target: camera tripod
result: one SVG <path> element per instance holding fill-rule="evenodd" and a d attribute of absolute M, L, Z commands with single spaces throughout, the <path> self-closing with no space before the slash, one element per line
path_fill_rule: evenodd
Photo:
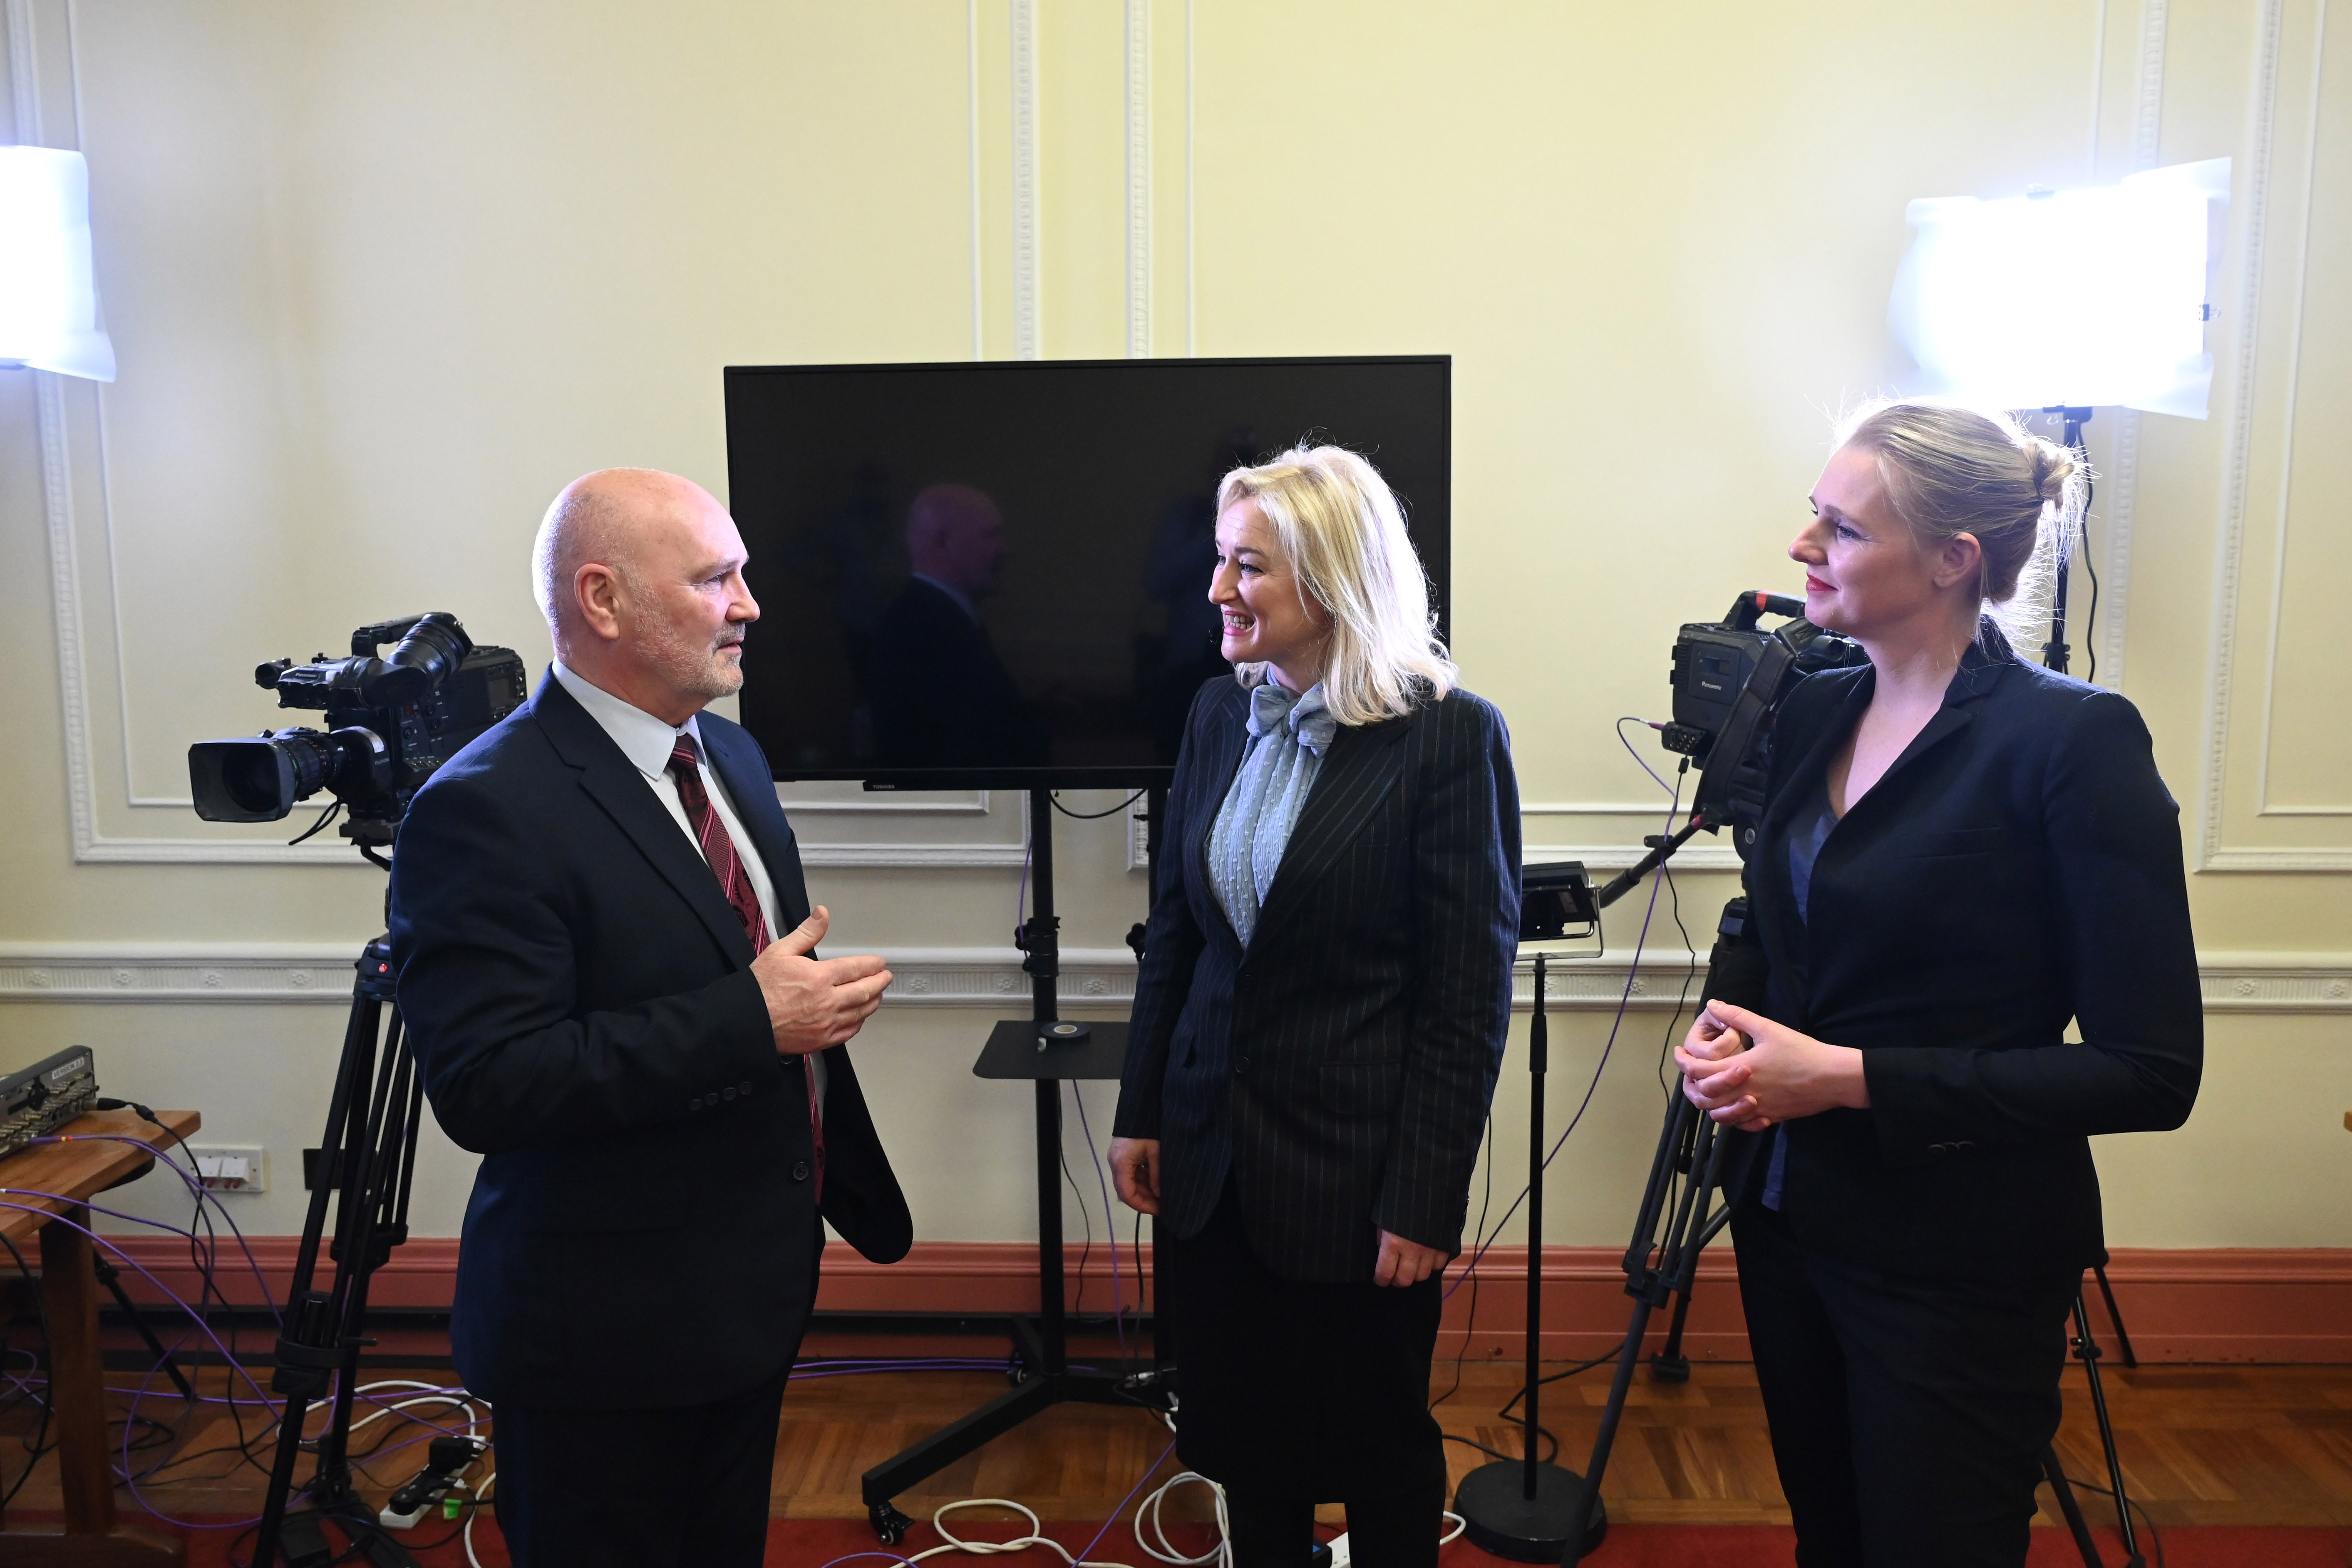
<path fill-rule="evenodd" d="M 417 1568 L 416 1558 L 389 1536 L 355 1489 L 348 1448 L 359 1360 L 370 1278 L 406 1237 L 409 1198 L 423 1107 L 423 1088 L 395 1005 L 389 936 L 379 936 L 363 949 L 310 1199 L 275 1359 L 272 1388 L 286 1399 L 251 1563 L 254 1568 L 276 1568 L 280 1551 L 289 1568 L 324 1568 L 354 1550 L 376 1568 Z M 334 1233 L 327 1252 L 336 1269 L 331 1290 L 313 1288 L 331 1193 L 334 1198 Z M 289 1510 L 297 1458 L 303 1448 L 314 1449 L 318 1460 L 301 1508 Z M 306 1416 L 332 1387 L 329 1424 L 315 1439 L 302 1436 Z M 335 1546 L 323 1531 L 331 1521 L 350 1541 L 350 1548 Z"/>
<path fill-rule="evenodd" d="M 1633 1307 L 1578 1501 L 1580 1512 L 1566 1533 L 1566 1563 L 1579 1561 L 1578 1542 L 1584 1542 L 1653 1314 L 1675 1301 L 1668 1340 L 1651 1365 L 1659 1381 L 1682 1382 L 1690 1374 L 1681 1344 L 1700 1252 L 1730 1224 L 1735 1195 L 1759 1145 L 1753 1135 L 1727 1133 L 1675 1086 L 1623 1266 Z M 2072 1354 L 2084 1364 L 2105 1460 L 2128 1568 L 2144 1568 L 2098 1367 L 2103 1353 L 2092 1334 L 2079 1282 L 2072 1305 Z M 2086 1568 L 2105 1568 L 2053 1445 L 2044 1445 L 2040 1463 Z M 2102 1268 L 2096 1275 L 2128 1365 L 2136 1365 Z"/>

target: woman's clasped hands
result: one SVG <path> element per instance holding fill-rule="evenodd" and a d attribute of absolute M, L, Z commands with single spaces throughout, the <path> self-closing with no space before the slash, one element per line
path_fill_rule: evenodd
<path fill-rule="evenodd" d="M 1861 1050 L 1825 1043 L 1719 998 L 1707 1002 L 1675 1054 L 1686 1098 L 1716 1121 L 1738 1131 L 1759 1131 L 1775 1124 L 1839 1108 L 1867 1109 L 1869 1099 Z"/>

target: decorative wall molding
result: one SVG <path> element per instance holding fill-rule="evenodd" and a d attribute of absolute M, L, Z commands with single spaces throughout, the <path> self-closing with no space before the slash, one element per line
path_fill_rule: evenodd
<path fill-rule="evenodd" d="M 365 939 L 347 942 L 160 943 L 0 942 L 0 1002 L 310 1004 L 342 1005 L 349 1000 L 352 968 Z M 2200 955 L 2200 984 L 2208 1013 L 2352 1014 L 2352 953 L 2211 953 Z M 1631 1010 L 1663 1010 L 1693 1005 L 1705 977 L 1705 953 L 1662 946 L 1645 950 L 1635 965 L 1622 952 L 1590 958 L 1554 958 L 1549 966 L 1548 994 L 1555 1012 L 1611 1011 L 1622 1000 Z M 890 1006 L 995 1006 L 1027 997 L 1030 984 L 1016 949 L 990 947 L 899 947 L 883 952 L 898 979 L 884 1002 Z M 1064 948 L 1059 994 L 1065 1005 L 1124 1009 L 1133 1002 L 1136 964 L 1130 951 L 1120 948 Z M 1532 967 L 1523 959 L 1514 973 L 1514 1008 L 1523 1013 L 1532 1006 Z"/>
<path fill-rule="evenodd" d="M 2257 816 L 2352 816 L 2352 804 L 2283 805 L 2274 803 L 2271 793 L 2271 764 L 2276 741 L 2278 648 L 2284 611 L 2295 443 L 2294 419 L 2299 405 L 2305 319 L 2311 277 L 2311 241 L 2322 123 L 2327 0 L 2317 0 L 2300 230 L 2295 248 L 2294 298 L 2289 324 L 2285 397 L 2280 418 L 2282 426 L 2279 489 L 2270 586 L 2261 731 L 2256 749 L 2254 799 Z"/>
<path fill-rule="evenodd" d="M 982 211 L 981 169 L 979 0 L 966 0 L 967 54 L 969 214 L 970 237 L 971 357 L 976 361 L 984 359 L 984 307 L 982 218 Z"/>
<path fill-rule="evenodd" d="M 1014 357 L 1026 360 L 1043 358 L 1040 288 L 1038 157 L 1037 0 L 1011 0 L 1012 211 L 1013 258 Z"/>
<path fill-rule="evenodd" d="M 2142 0 L 2134 138 L 2131 160 L 2134 170 L 2155 168 L 2160 162 L 2160 131 L 2168 17 L 2168 0 Z"/>
<path fill-rule="evenodd" d="M 1185 355 L 1197 355 L 1197 312 L 1195 223 L 1195 92 L 1194 0 L 1184 0 L 1184 91 L 1185 95 L 1184 143 L 1184 237 Z"/>
<path fill-rule="evenodd" d="M 1151 92 L 1150 0 L 1125 0 L 1125 150 L 1127 300 L 1126 353 L 1132 358 L 1150 357 L 1152 351 Z"/>
<path fill-rule="evenodd" d="M 330 835 L 303 845 L 227 837 L 121 836 L 107 833 L 100 819 L 95 683 L 88 666 L 92 647 L 111 646 L 122 802 L 131 811 L 192 812 L 187 797 L 141 795 L 131 773 L 132 742 L 117 531 L 108 466 L 105 393 L 99 386 L 35 371 L 55 637 L 67 764 L 67 797 L 74 860 L 80 864 L 363 867 L 348 844 Z M 70 0 L 5 0 L 15 140 L 22 143 L 78 147 L 83 139 Z M 824 868 L 1018 868 L 1025 858 L 1022 843 L 803 842 L 803 864 Z M 793 801 L 788 808 L 798 815 L 857 815 L 880 819 L 988 816 L 991 796 L 983 792 Z M 102 527 L 103 590 L 85 577 L 81 532 L 85 515 L 93 530 Z M 47 74 L 61 78 L 70 91 L 45 96 L 41 84 Z M 93 602 L 110 617 L 110 626 L 94 628 L 89 613 Z M 287 821 L 289 838 L 308 824 L 308 810 Z M 62 58 L 44 59 L 43 45 L 64 50 Z M 974 237 L 975 301 L 980 252 Z"/>
<path fill-rule="evenodd" d="M 2242 237 L 2230 376 L 2229 428 L 2222 472 L 2211 651 L 2209 662 L 2206 730 L 2196 834 L 2197 868 L 2208 871 L 2352 871 L 2352 847 L 2231 846 L 2224 841 L 2234 699 L 2240 689 L 2242 615 L 2250 476 L 2261 387 L 2258 381 L 2273 170 L 2284 0 L 2263 0 L 2257 16 L 2242 216 L 2237 226 Z M 2282 417 L 2287 431 L 2281 462 L 2291 464 L 2294 392 L 2291 374 Z M 2315 58 L 2312 137 L 2305 157 L 2315 160 L 2319 81 Z M 2278 545 L 2284 549 L 2285 471 L 2283 467 Z M 2275 662 L 2263 672 L 2263 707 L 2267 710 Z M 2326 0 L 2319 0 L 2315 20 L 2323 42 Z M 2298 313 L 2304 283 L 2295 279 Z"/>
<path fill-rule="evenodd" d="M 2095 644 L 2098 670 L 2107 689 L 2119 690 L 2124 687 L 2131 554 L 2134 541 L 2142 416 L 2139 410 L 2122 408 L 2115 410 L 2106 506 L 2102 520 L 2102 578 L 2099 602 L 2100 624 L 2088 628 Z"/>
<path fill-rule="evenodd" d="M 2189 1249 L 2116 1248 L 2106 1269 L 2137 1353 L 2144 1362 L 2340 1363 L 2352 1360 L 2352 1248 Z M 990 1318 L 1034 1313 L 1039 1299 L 1034 1241 L 918 1241 L 900 1262 L 874 1265 L 840 1241 L 829 1241 L 820 1274 L 816 1312 Z M 1551 1245 L 1543 1250 L 1542 1354 L 1561 1360 L 1607 1354 L 1624 1334 L 1622 1247 Z M 1440 1360 L 1458 1354 L 1497 1358 L 1525 1354 L 1527 1247 L 1517 1244 L 1491 1246 L 1476 1260 L 1476 1289 L 1451 1289 L 1436 1350 Z M 1065 1307 L 1092 1315 L 1151 1307 L 1152 1247 L 1120 1247 L 1116 1276 L 1108 1247 L 1065 1244 Z M 1731 1248 L 1720 1245 L 1701 1254 L 1685 1344 L 1696 1360 L 1749 1360 Z M 372 1306 L 447 1310 L 453 1300 L 460 1244 L 453 1237 L 416 1237 L 399 1247 L 372 1279 Z M 299 1240 L 293 1236 L 248 1237 L 251 1264 L 232 1247 L 223 1247 L 215 1271 L 220 1297 L 240 1306 L 284 1300 Z M 139 1266 L 123 1276 L 134 1300 L 164 1305 L 158 1283 L 190 1300 L 202 1285 L 184 1241 L 165 1235 L 107 1235 L 110 1252 Z M 883 1353 L 919 1354 L 936 1350 L 893 1333 Z M 1447 1270 L 1458 1282 L 1471 1264 L 1465 1256 Z M 2110 1331 L 2105 1312 L 2092 1316 L 2095 1334 Z M 1650 1331 L 1662 1341 L 1667 1326 L 1662 1316 Z"/>

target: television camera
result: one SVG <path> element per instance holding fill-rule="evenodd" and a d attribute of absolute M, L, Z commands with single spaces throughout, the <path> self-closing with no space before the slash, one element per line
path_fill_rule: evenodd
<path fill-rule="evenodd" d="M 249 738 L 200 742 L 190 747 L 189 760 L 194 810 L 207 822 L 261 822 L 283 819 L 297 803 L 326 789 L 349 814 L 339 831 L 373 860 L 376 849 L 391 846 L 412 795 L 437 768 L 524 700 L 527 691 L 522 660 L 511 648 L 474 645 L 454 615 L 437 612 L 370 624 L 352 633 L 350 658 L 337 660 L 321 652 L 307 664 L 281 658 L 262 663 L 255 671 L 256 685 L 277 693 L 280 708 L 324 711 L 326 730 L 293 726 Z M 376 657 L 385 644 L 393 645 L 389 657 Z"/>

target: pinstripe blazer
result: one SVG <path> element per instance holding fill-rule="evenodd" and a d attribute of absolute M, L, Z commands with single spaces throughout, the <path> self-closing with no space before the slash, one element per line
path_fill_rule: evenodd
<path fill-rule="evenodd" d="M 1207 839 L 1246 746 L 1247 694 L 1232 678 L 1217 678 L 1195 697 L 1171 793 L 1115 1132 L 1160 1141 L 1161 1222 L 1190 1237 L 1205 1226 L 1231 1173 L 1255 1252 L 1278 1275 L 1307 1282 L 1368 1281 L 1382 1229 L 1453 1255 L 1459 1251 L 1469 1184 L 1504 1046 L 1518 920 L 1520 845 L 1517 795 L 1504 721 L 1489 703 L 1458 691 L 1404 718 L 1339 731 L 1296 826 L 1246 952 L 1214 898 L 1207 870 Z"/>

